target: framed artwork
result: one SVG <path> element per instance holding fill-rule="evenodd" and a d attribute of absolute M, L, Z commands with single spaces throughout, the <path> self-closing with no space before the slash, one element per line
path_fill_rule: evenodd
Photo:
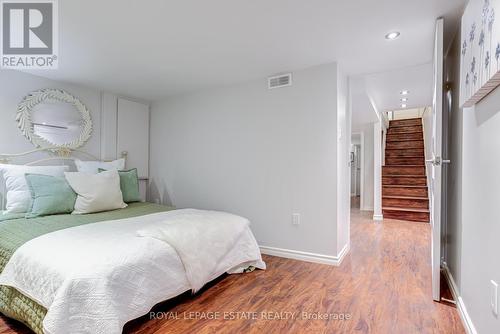
<path fill-rule="evenodd" d="M 466 107 L 470 107 L 474 105 L 487 95 L 500 84 L 500 0 L 470 0 L 462 17 L 461 38 L 461 69 L 460 102 L 461 106 Z"/>

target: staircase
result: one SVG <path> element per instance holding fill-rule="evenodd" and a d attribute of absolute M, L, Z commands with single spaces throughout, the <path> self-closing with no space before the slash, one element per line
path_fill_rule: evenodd
<path fill-rule="evenodd" d="M 425 167 L 424 147 L 422 123 L 422 118 L 398 120 L 390 121 L 390 125 L 386 137 L 385 160 L 385 165 L 382 170 L 382 209 L 384 218 L 388 218 L 411 221 L 424 222 L 429 222 L 429 204 L 427 183 Z"/>

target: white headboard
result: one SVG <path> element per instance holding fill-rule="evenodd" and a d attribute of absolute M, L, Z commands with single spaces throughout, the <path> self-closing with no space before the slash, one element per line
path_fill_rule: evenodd
<path fill-rule="evenodd" d="M 100 161 L 101 159 L 91 154 L 77 149 L 63 148 L 38 148 L 38 149 L 16 154 L 0 154 L 0 164 L 11 164 L 31 166 L 52 165 L 66 165 L 70 167 L 70 169 L 75 169 L 74 160 L 78 159 L 83 160 Z M 2 175 L 0 175 L 0 197 L 1 210 L 5 210 L 6 198 L 6 187 Z M 128 152 L 121 152 L 121 158 L 127 159 Z"/>

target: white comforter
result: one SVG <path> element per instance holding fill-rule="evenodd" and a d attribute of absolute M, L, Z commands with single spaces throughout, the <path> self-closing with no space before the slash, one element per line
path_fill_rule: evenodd
<path fill-rule="evenodd" d="M 12 286 L 49 310 L 44 320 L 44 331 L 49 334 L 70 333 L 121 333 L 125 323 L 145 314 L 157 303 L 176 296 L 190 289 L 196 291 L 209 281 L 226 272 L 233 273 L 240 272 L 249 265 L 265 269 L 258 246 L 246 220 L 240 217 L 220 212 L 185 209 L 120 220 L 96 223 L 50 233 L 29 241 L 16 251 L 0 276 L 0 285 Z"/>

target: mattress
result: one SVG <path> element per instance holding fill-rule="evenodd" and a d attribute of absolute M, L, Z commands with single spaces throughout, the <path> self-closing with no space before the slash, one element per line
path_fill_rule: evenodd
<path fill-rule="evenodd" d="M 2 272 L 10 258 L 20 246 L 29 241 L 42 235 L 64 229 L 98 222 L 128 218 L 172 210 L 174 208 L 150 203 L 131 203 L 127 208 L 118 210 L 86 215 L 56 215 L 30 219 L 21 218 L 17 215 L 10 216 L 4 215 L 0 215 L 0 272 Z M 47 311 L 46 309 L 11 287 L 4 286 L 0 286 L 0 312 L 7 316 L 22 322 L 32 329 L 36 333 L 43 334 L 42 324 Z"/>

